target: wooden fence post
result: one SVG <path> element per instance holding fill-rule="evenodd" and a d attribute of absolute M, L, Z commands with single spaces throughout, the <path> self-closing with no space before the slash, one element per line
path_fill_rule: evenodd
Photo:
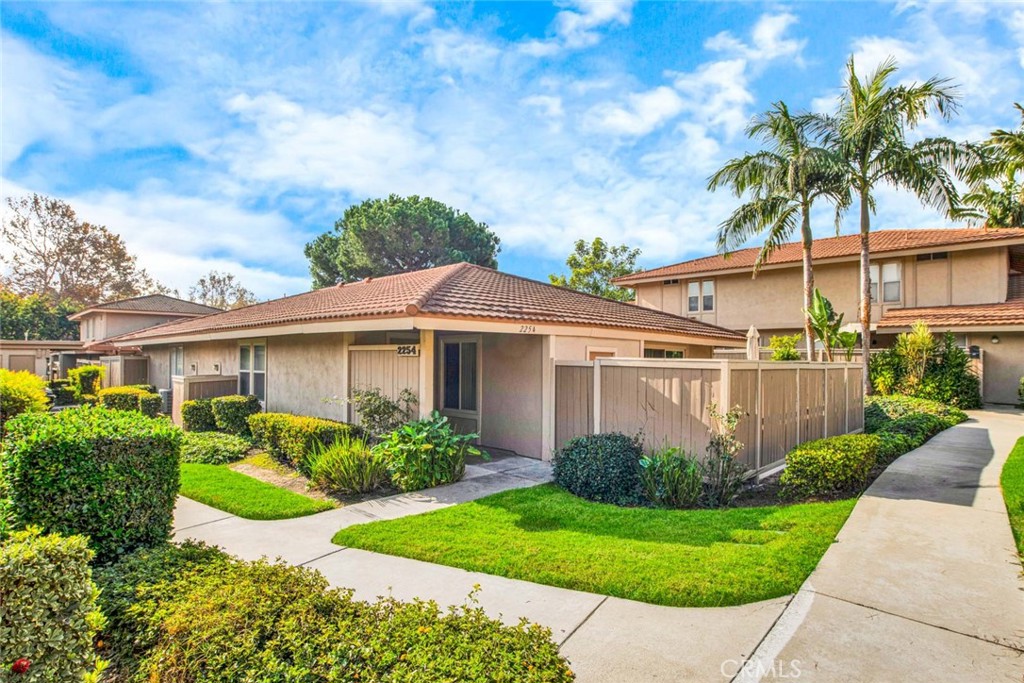
<path fill-rule="evenodd" d="M 601 363 L 600 358 L 595 358 L 593 362 L 593 430 L 595 434 L 601 433 L 601 405 L 602 401 L 601 396 Z"/>

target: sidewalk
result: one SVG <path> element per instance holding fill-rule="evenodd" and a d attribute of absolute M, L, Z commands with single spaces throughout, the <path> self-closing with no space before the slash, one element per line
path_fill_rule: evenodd
<path fill-rule="evenodd" d="M 975 411 L 971 420 L 940 434 L 920 448 L 899 458 L 865 493 L 832 546 L 760 647 L 739 681 L 758 680 L 757 670 L 769 672 L 759 680 L 772 680 L 772 671 L 785 671 L 798 659 L 802 681 L 1021 681 L 1024 673 L 1024 584 L 999 485 L 1001 468 L 1018 437 L 1024 436 L 1024 419 L 1019 412 Z"/>

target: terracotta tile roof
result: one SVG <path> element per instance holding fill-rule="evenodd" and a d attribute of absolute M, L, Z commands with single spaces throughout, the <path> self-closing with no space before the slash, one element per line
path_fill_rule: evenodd
<path fill-rule="evenodd" d="M 122 335 L 118 342 L 143 340 L 316 321 L 416 316 L 463 318 L 632 329 L 732 341 L 745 339 L 736 332 L 691 319 L 585 294 L 474 265 L 463 263 L 330 287 L 200 318 L 178 321 Z"/>
<path fill-rule="evenodd" d="M 958 229 L 927 229 L 883 230 L 870 233 L 869 243 L 871 254 L 878 254 L 957 245 L 1012 240 L 1024 241 L 1024 229 L 1018 228 L 997 229 L 975 228 Z M 645 271 L 615 279 L 615 283 L 623 286 L 651 279 L 664 279 L 727 270 L 752 269 L 761 248 L 757 247 L 734 251 L 727 255 L 713 255 Z M 811 256 L 814 260 L 858 256 L 860 252 L 860 234 L 854 234 L 835 237 L 814 239 Z M 801 242 L 791 242 L 783 245 L 768 259 L 766 265 L 785 264 L 799 264 L 802 260 Z"/>
<path fill-rule="evenodd" d="M 1024 326 L 1024 300 L 1013 300 L 1002 303 L 895 309 L 886 310 L 877 324 L 878 329 L 910 327 L 913 323 L 920 320 L 931 327 L 943 329 L 950 327 L 1022 326 Z"/>
<path fill-rule="evenodd" d="M 70 319 L 76 319 L 86 313 L 97 311 L 114 311 L 160 313 L 164 313 L 191 316 L 203 316 L 223 311 L 220 309 L 162 294 L 153 294 L 98 304 L 83 310 L 70 317 Z"/>

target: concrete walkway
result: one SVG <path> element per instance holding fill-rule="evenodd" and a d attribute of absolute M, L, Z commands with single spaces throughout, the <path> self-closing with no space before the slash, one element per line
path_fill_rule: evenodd
<path fill-rule="evenodd" d="M 506 458 L 468 467 L 466 480 L 449 486 L 362 503 L 298 519 L 269 522 L 244 520 L 181 497 L 176 514 L 176 539 L 204 540 L 243 558 L 274 557 L 320 570 L 333 585 L 353 588 L 360 599 L 390 594 L 401 599 L 430 598 L 442 605 L 461 604 L 477 584 L 479 603 L 492 615 L 514 624 L 522 617 L 550 627 L 581 681 L 749 681 L 785 678 L 826 681 L 1020 680 L 1024 669 L 1024 603 L 1017 559 L 998 485 L 999 471 L 1017 436 L 1024 434 L 1024 416 L 980 411 L 969 422 L 948 431 L 896 461 L 865 494 L 816 571 L 797 595 L 736 607 L 709 609 L 664 607 L 493 576 L 330 544 L 330 537 L 343 526 L 425 512 L 510 489 L 548 481 L 551 472 L 545 464 L 522 458 Z"/>
<path fill-rule="evenodd" d="M 1024 596 L 1021 569 L 1000 490 L 999 477 L 1005 459 L 1019 437 L 1024 436 L 1024 419 L 1019 412 L 975 411 L 971 420 L 936 436 L 924 446 L 899 458 L 864 494 L 833 545 L 757 651 L 738 680 L 772 680 L 772 672 L 800 671 L 799 681 L 1024 681 Z"/>

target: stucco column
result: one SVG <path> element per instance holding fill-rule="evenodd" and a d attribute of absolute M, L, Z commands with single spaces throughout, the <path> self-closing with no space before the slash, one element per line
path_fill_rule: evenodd
<path fill-rule="evenodd" d="M 428 418 L 434 409 L 435 334 L 433 330 L 420 330 L 419 381 L 418 410 L 421 418 Z"/>
<path fill-rule="evenodd" d="M 546 461 L 552 458 L 555 442 L 555 360 L 554 356 L 555 342 L 555 335 L 548 335 L 543 337 L 541 358 L 542 366 L 542 375 L 541 410 L 542 417 L 541 434 L 541 458 Z"/>

